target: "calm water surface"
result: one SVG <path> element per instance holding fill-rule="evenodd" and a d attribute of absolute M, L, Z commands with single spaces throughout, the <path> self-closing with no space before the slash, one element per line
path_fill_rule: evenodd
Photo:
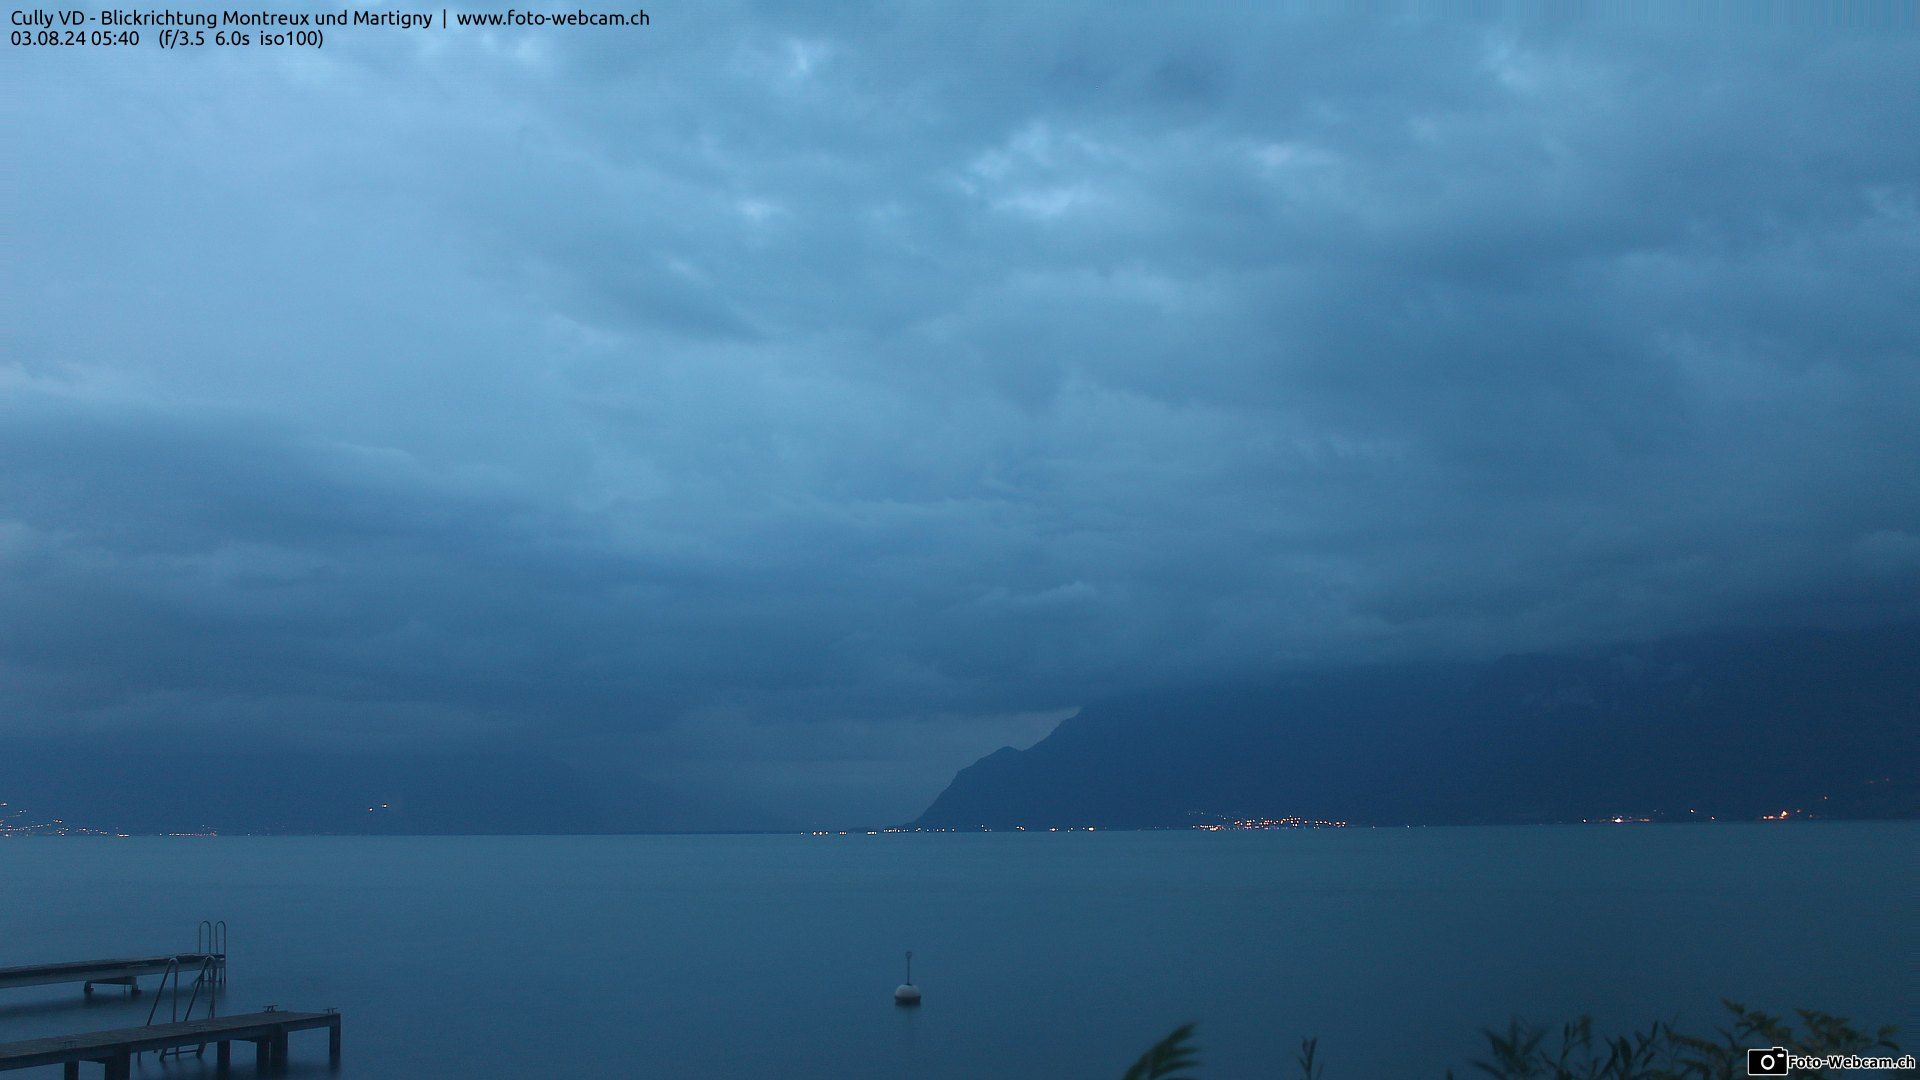
<path fill-rule="evenodd" d="M 346 1014 L 343 1078 L 612 1076 L 702 1078 L 1115 1078 L 1137 1052 L 1180 1021 L 1198 1020 L 1209 1079 L 1288 1077 L 1300 1035 L 1318 1033 L 1331 1077 L 1434 1077 L 1477 1056 L 1476 1029 L 1517 1015 L 1555 1022 L 1586 1011 L 1615 1027 L 1666 1017 L 1711 1024 L 1722 995 L 1778 1011 L 1806 1005 L 1915 1031 L 1917 824 L 1810 825 L 781 837 L 22 839 L 0 841 L 0 965 L 187 949 L 200 918 L 228 919 L 234 960 L 224 1011 L 337 1006 Z M 78 986 L 0 991 L 0 1040 L 141 1023 L 152 998 L 81 1001 Z M 896 1010 L 889 997 L 909 947 L 927 1000 L 919 1011 Z M 324 1035 L 293 1036 L 293 1075 L 326 1075 Z M 210 1058 L 159 1068 L 149 1057 L 140 1076 L 210 1077 Z"/>

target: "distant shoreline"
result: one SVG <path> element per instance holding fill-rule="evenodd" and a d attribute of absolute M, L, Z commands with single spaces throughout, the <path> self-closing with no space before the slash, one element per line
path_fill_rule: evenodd
<path fill-rule="evenodd" d="M 166 839 L 189 840 L 280 838 L 394 839 L 680 837 L 787 837 L 828 838 L 907 835 L 1057 834 L 1072 833 L 1261 833 L 1390 831 L 1412 829 L 1544 829 L 1602 827 L 1622 825 L 1668 827 L 1813 826 L 1843 824 L 1920 824 L 1920 817 L 1860 817 L 1685 821 L 1633 821 L 1350 824 L 1337 827 L 1289 826 L 1210 829 L 1202 826 L 1113 826 L 1042 828 L 994 828 L 795 830 L 605 831 L 589 832 L 420 832 L 416 833 L 280 832 L 113 832 L 105 830 L 35 831 L 27 829 L 0 832 L 0 841 L 19 839 Z"/>

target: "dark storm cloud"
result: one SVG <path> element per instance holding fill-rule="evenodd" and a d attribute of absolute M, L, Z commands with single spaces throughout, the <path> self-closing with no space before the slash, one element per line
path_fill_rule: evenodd
<path fill-rule="evenodd" d="M 1110 691 L 1305 663 L 1544 647 L 1729 624 L 1799 624 L 1913 617 L 1920 578 L 1920 381 L 1913 310 L 1920 259 L 1920 53 L 1911 28 L 1704 20 L 1484 22 L 1061 7 L 814 13 L 703 5 L 660 10 L 644 33 L 353 35 L 305 56 L 17 56 L 8 363 L 0 371 L 0 688 L 9 732 L 195 730 L 338 745 L 507 742 L 653 793 L 650 823 L 744 825 L 910 816 L 956 766 Z"/>

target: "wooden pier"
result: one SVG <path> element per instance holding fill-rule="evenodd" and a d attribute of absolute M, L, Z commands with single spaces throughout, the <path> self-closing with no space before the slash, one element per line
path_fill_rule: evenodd
<path fill-rule="evenodd" d="M 61 1036 L 0 1044 L 0 1072 L 63 1064 L 65 1080 L 77 1080 L 83 1061 L 103 1064 L 106 1080 L 130 1080 L 133 1055 L 145 1052 L 216 1044 L 216 1065 L 224 1073 L 231 1064 L 231 1042 L 254 1042 L 258 1072 L 264 1073 L 284 1066 L 288 1056 L 288 1035 L 295 1031 L 324 1028 L 329 1032 L 329 1063 L 337 1067 L 341 1052 L 341 1015 L 336 1012 L 312 1013 L 269 1011 L 256 1013 Z"/>
<path fill-rule="evenodd" d="M 85 993 L 90 995 L 95 984 L 127 985 L 135 995 L 140 992 L 137 980 L 141 976 L 166 974 L 170 970 L 193 972 L 207 967 L 217 975 L 223 972 L 226 961 L 224 953 L 182 953 L 158 956 L 81 961 L 0 968 L 0 989 L 38 985 L 79 982 L 85 984 Z"/>

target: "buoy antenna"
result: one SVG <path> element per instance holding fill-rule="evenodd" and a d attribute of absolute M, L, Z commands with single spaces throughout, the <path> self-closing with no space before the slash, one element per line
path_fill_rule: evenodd
<path fill-rule="evenodd" d="M 919 1004 L 921 997 L 919 989 L 912 983 L 912 951 L 908 950 L 905 955 L 906 963 L 906 981 L 896 989 L 894 997 L 896 1004 L 906 1006 L 914 1006 Z"/>

